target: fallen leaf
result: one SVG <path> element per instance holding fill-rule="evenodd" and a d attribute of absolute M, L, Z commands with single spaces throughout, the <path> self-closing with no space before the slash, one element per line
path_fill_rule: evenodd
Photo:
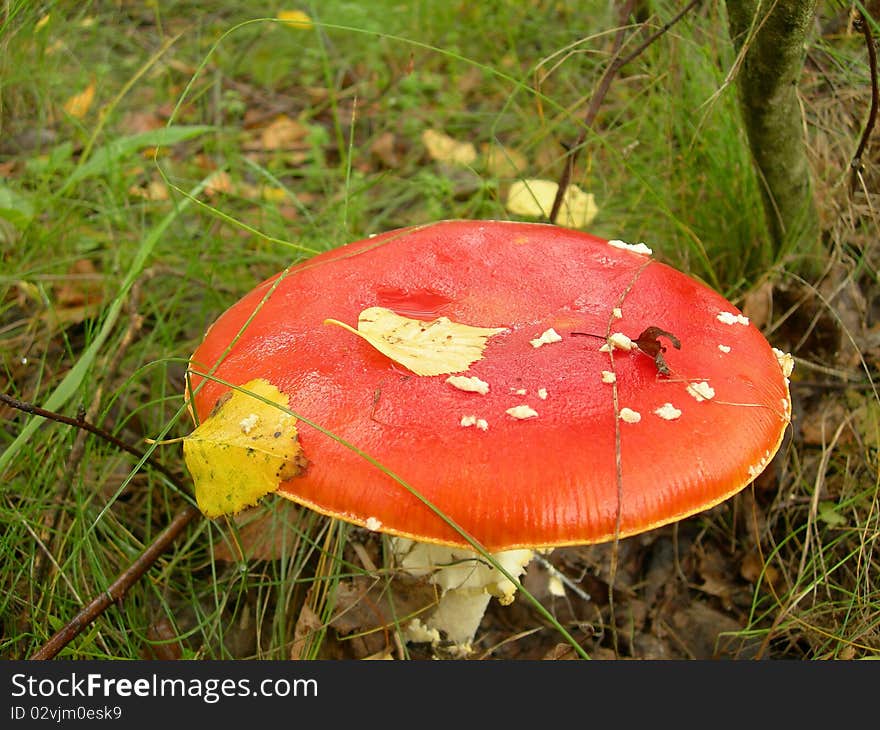
<path fill-rule="evenodd" d="M 129 134 L 139 134 L 156 130 L 165 126 L 167 120 L 154 111 L 135 110 L 126 114 L 123 118 L 120 124 L 120 128 Z"/>
<path fill-rule="evenodd" d="M 766 564 L 765 561 L 757 551 L 752 551 L 745 555 L 740 565 L 740 576 L 750 583 L 756 585 L 762 580 L 769 584 L 774 590 L 778 590 L 780 574 L 778 570 L 772 565 Z"/>
<path fill-rule="evenodd" d="M 137 197 L 152 201 L 163 201 L 169 199 L 169 194 L 168 189 L 162 181 L 158 180 L 152 180 L 145 186 L 132 185 L 128 188 L 128 194 L 133 197 Z"/>
<path fill-rule="evenodd" d="M 466 370 L 475 362 L 481 359 L 488 338 L 506 330 L 506 328 L 481 328 L 454 322 L 445 317 L 429 321 L 407 318 L 383 307 L 372 307 L 362 311 L 359 317 L 357 329 L 333 319 L 328 319 L 323 323 L 337 325 L 360 337 L 391 359 L 418 375 L 428 376 L 460 372 Z"/>
<path fill-rule="evenodd" d="M 205 192 L 210 197 L 220 194 L 227 194 L 233 192 L 234 188 L 231 178 L 227 172 L 221 170 L 212 174 L 205 186 Z"/>
<path fill-rule="evenodd" d="M 78 323 L 97 315 L 104 298 L 104 286 L 102 276 L 97 270 L 91 260 L 81 259 L 74 262 L 68 270 L 67 277 L 54 287 L 52 307 L 43 312 L 41 319 L 53 328 L 61 328 Z"/>
<path fill-rule="evenodd" d="M 771 318 L 773 303 L 774 286 L 772 281 L 767 280 L 751 290 L 745 295 L 742 308 L 742 311 L 757 328 L 763 330 L 769 323 Z"/>
<path fill-rule="evenodd" d="M 68 98 L 63 107 L 66 113 L 77 119 L 82 119 L 88 112 L 94 99 L 95 93 L 95 84 L 93 80 L 83 91 Z"/>
<path fill-rule="evenodd" d="M 287 191 L 283 188 L 270 186 L 262 186 L 260 189 L 260 197 L 267 202 L 279 203 L 287 199 L 288 195 Z"/>
<path fill-rule="evenodd" d="M 485 144 L 481 147 L 484 157 L 486 170 L 493 176 L 501 178 L 514 178 L 521 174 L 528 166 L 527 160 L 523 154 L 514 149 L 498 144 Z"/>
<path fill-rule="evenodd" d="M 470 165 L 477 159 L 477 153 L 474 145 L 468 142 L 460 142 L 441 132 L 431 129 L 427 129 L 422 134 L 422 140 L 431 158 L 437 161 L 461 165 Z"/>
<path fill-rule="evenodd" d="M 670 375 L 670 371 L 665 361 L 664 354 L 666 351 L 666 346 L 662 345 L 658 338 L 662 336 L 668 339 L 676 349 L 681 349 L 681 342 L 672 334 L 656 326 L 652 326 L 647 328 L 640 334 L 639 338 L 633 341 L 640 350 L 654 359 L 658 372 L 664 375 Z"/>
<path fill-rule="evenodd" d="M 168 661 L 181 659 L 183 649 L 171 620 L 166 616 L 161 616 L 158 620 L 149 624 L 146 631 L 145 642 L 141 652 L 141 657 L 146 660 L 161 660 Z"/>
<path fill-rule="evenodd" d="M 184 458 L 194 481 L 196 499 L 200 510 L 209 518 L 235 513 L 255 504 L 265 495 L 277 490 L 280 483 L 296 476 L 305 465 L 298 439 L 295 418 L 277 406 L 288 407 L 288 397 L 266 380 L 256 379 L 232 391 L 231 395 L 183 441 Z"/>
<path fill-rule="evenodd" d="M 506 208 L 511 213 L 533 218 L 549 217 L 558 188 L 558 183 L 552 181 L 539 179 L 529 179 L 513 182 L 508 192 Z M 582 228 L 590 224 L 599 212 L 593 194 L 582 191 L 578 186 L 571 184 L 567 187 L 556 223 L 563 226 L 575 228 Z"/>
<path fill-rule="evenodd" d="M 235 516 L 234 521 L 238 527 L 236 537 L 216 542 L 213 551 L 213 558 L 219 562 L 260 561 L 278 560 L 293 553 L 302 533 L 298 525 L 301 512 L 298 505 L 286 499 L 280 499 L 268 509 L 261 505 L 253 510 L 247 510 Z"/>
<path fill-rule="evenodd" d="M 306 138 L 310 130 L 307 126 L 283 114 L 278 116 L 262 130 L 260 140 L 262 149 L 269 151 L 275 151 L 289 149 L 296 143 Z"/>
<path fill-rule="evenodd" d="M 307 30 L 313 28 L 313 23 L 310 17 L 304 12 L 300 10 L 283 10 L 278 12 L 277 19 L 282 21 L 285 26 L 299 30 Z"/>
<path fill-rule="evenodd" d="M 290 653 L 290 660 L 300 660 L 305 658 L 306 652 L 315 636 L 325 627 L 320 618 L 310 605 L 310 600 L 314 591 L 310 589 L 306 599 L 301 608 L 294 629 Z"/>
<path fill-rule="evenodd" d="M 398 152 L 398 143 L 394 133 L 387 131 L 382 133 L 371 143 L 369 148 L 371 155 L 386 167 L 394 170 L 400 166 L 400 156 Z"/>

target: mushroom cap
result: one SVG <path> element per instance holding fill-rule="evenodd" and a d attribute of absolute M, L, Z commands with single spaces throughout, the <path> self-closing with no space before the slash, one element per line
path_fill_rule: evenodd
<path fill-rule="evenodd" d="M 766 466 L 779 447 L 791 415 L 788 382 L 780 355 L 731 303 L 701 283 L 631 247 L 553 225 L 484 221 L 446 221 L 384 233 L 316 256 L 257 286 L 214 323 L 189 362 L 193 405 L 203 421 L 229 387 L 262 377 L 288 395 L 307 468 L 278 488 L 281 495 L 327 515 L 416 540 L 466 546 L 468 541 L 409 490 L 408 485 L 490 550 L 603 542 L 652 529 L 714 506 L 741 490 Z M 479 327 L 507 329 L 489 338 L 482 357 L 459 375 L 476 376 L 490 386 L 486 393 L 464 391 L 447 382 L 448 375 L 417 376 L 345 329 L 324 323 L 329 317 L 355 326 L 362 311 L 376 305 L 425 322 L 441 317 Z M 606 346 L 605 335 L 622 333 L 634 341 L 651 326 L 677 337 L 680 350 L 661 337 L 668 376 L 646 351 Z M 561 337 L 535 345 L 550 328 Z"/>

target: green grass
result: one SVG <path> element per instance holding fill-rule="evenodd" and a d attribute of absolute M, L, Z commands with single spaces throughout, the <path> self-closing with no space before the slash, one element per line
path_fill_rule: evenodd
<path fill-rule="evenodd" d="M 448 3 L 334 2 L 303 6 L 321 25 L 304 31 L 249 14 L 237 3 L 194 4 L 8 3 L 0 31 L 0 333 L 0 386 L 7 394 L 73 415 L 80 409 L 130 444 L 182 436 L 191 428 L 182 406 L 186 361 L 212 320 L 259 281 L 308 256 L 385 229 L 444 218 L 510 218 L 503 197 L 515 173 L 491 171 L 482 155 L 471 167 L 450 167 L 427 158 L 421 132 L 434 128 L 475 146 L 502 145 L 526 157 L 524 176 L 557 179 L 566 145 L 577 139 L 585 106 L 603 69 L 615 20 L 606 3 Z M 758 185 L 738 116 L 734 86 L 725 83 L 734 60 L 721 3 L 708 3 L 630 63 L 611 87 L 572 180 L 595 195 L 600 213 L 588 230 L 603 237 L 648 242 L 657 257 L 690 272 L 739 302 L 768 273 L 783 269 L 767 245 Z M 26 657 L 126 568 L 192 496 L 107 444 L 63 426 L 0 410 L 6 420 L 0 432 L 0 655 Z M 270 561 L 237 555 L 246 528 L 198 521 L 138 584 L 64 651 L 82 658 L 139 657 L 168 645 L 196 658 L 289 657 L 306 604 L 320 626 L 333 615 L 333 587 L 354 577 L 384 586 L 390 577 L 380 542 L 354 528 L 292 511 L 270 499 L 253 514 L 279 542 Z M 876 656 L 880 648 L 876 393 L 860 390 L 845 408 L 867 414 L 822 446 L 794 438 L 781 461 L 778 492 L 754 494 L 761 517 L 758 542 L 764 571 L 752 587 L 736 641 L 763 643 L 766 655 L 784 657 Z M 854 214 L 842 215 L 842 176 L 864 120 L 852 121 L 868 75 L 857 35 L 818 38 L 810 51 L 823 68 L 805 77 L 805 106 L 831 266 L 842 270 L 869 301 L 876 293 L 876 199 L 856 200 Z M 733 519 L 744 502 L 687 521 L 681 532 L 729 550 L 732 563 L 754 547 L 751 532 Z M 332 629 L 313 627 L 296 649 L 304 657 L 366 652 L 376 636 L 337 640 Z M 260 130 L 280 113 L 294 119 L 304 131 L 292 150 L 258 150 Z M 94 81 L 95 101 L 81 120 L 66 114 L 63 103 Z M 179 444 L 155 445 L 156 457 L 186 479 Z M 375 146 L 388 133 L 395 139 L 396 165 L 384 165 Z M 804 360 L 828 363 L 822 342 L 794 353 Z M 817 392 L 806 391 L 802 416 L 818 419 Z M 803 333 L 773 321 L 780 347 Z M 679 4 L 656 2 L 654 22 L 670 18 Z M 808 311 L 838 317 L 839 299 Z M 217 561 L 213 550 L 222 543 L 237 558 Z M 377 560 L 373 570 L 352 546 L 359 545 Z M 863 380 L 866 372 L 854 364 L 847 374 Z M 544 623 L 535 611 L 525 632 Z M 91 268 L 71 274 L 85 260 Z"/>

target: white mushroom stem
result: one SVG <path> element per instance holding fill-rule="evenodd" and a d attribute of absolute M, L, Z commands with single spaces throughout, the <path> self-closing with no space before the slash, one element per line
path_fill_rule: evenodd
<path fill-rule="evenodd" d="M 496 596 L 502 605 L 509 605 L 514 599 L 516 586 L 477 552 L 456 547 L 418 542 L 403 538 L 392 538 L 392 548 L 398 564 L 405 572 L 417 577 L 430 576 L 429 581 L 440 589 L 439 604 L 424 622 L 419 622 L 417 631 L 410 633 L 409 640 L 424 641 L 428 637 L 438 640 L 440 631 L 453 644 L 457 653 L 466 654 L 471 650 L 471 645 L 491 597 Z M 518 579 L 534 555 L 530 549 L 514 549 L 493 554 L 493 558 L 512 576 Z"/>

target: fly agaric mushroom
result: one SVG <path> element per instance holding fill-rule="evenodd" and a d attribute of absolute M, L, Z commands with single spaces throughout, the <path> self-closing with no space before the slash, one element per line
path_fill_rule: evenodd
<path fill-rule="evenodd" d="M 656 528 L 719 504 L 753 481 L 777 451 L 790 418 L 790 357 L 772 349 L 760 332 L 724 298 L 697 281 L 651 258 L 650 250 L 549 225 L 482 221 L 448 221 L 389 232 L 321 254 L 259 285 L 219 318 L 189 361 L 190 406 L 202 426 L 221 418 L 231 385 L 248 392 L 253 382 L 269 385 L 297 421 L 281 440 L 293 458 L 274 466 L 259 493 L 272 491 L 316 511 L 394 536 L 395 550 L 405 568 L 431 574 L 443 593 L 439 607 L 420 629 L 422 639 L 442 634 L 467 650 L 492 592 L 509 603 L 515 585 L 474 552 L 467 535 L 494 554 L 509 576 L 520 576 L 534 549 L 609 541 Z M 259 495 L 229 496 L 222 478 L 194 477 L 200 505 L 212 503 L 209 516 L 250 505 Z M 259 416 L 227 416 L 246 443 Z M 665 348 L 649 331 L 681 346 Z M 283 427 L 269 426 L 277 441 Z"/>

